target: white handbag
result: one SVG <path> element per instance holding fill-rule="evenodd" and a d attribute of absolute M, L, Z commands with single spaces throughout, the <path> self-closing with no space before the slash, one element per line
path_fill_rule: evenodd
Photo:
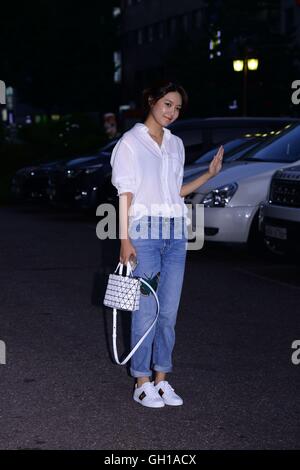
<path fill-rule="evenodd" d="M 152 286 L 142 278 L 133 277 L 132 270 L 130 262 L 127 262 L 126 276 L 122 276 L 123 268 L 124 266 L 120 261 L 114 273 L 109 275 L 108 283 L 103 302 L 105 306 L 113 308 L 113 345 L 114 357 L 117 364 L 122 365 L 126 364 L 142 343 L 154 326 L 158 318 L 159 310 L 159 300 Z M 139 309 L 140 291 L 141 283 L 146 284 L 155 297 L 157 306 L 156 315 L 153 322 L 131 351 L 121 363 L 119 359 L 117 349 L 117 309 L 131 311 L 135 311 Z M 118 274 L 115 273 L 119 268 Z"/>

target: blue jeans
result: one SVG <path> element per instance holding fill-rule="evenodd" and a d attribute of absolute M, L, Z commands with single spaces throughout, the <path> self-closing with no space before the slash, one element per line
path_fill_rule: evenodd
<path fill-rule="evenodd" d="M 187 235 L 184 217 L 170 218 L 144 216 L 129 227 L 129 237 L 136 251 L 138 263 L 133 273 L 134 276 L 141 277 L 151 284 L 156 292 L 160 303 L 160 313 L 155 326 L 132 357 L 130 370 L 132 377 L 152 376 L 152 370 L 168 373 L 172 370 L 172 353 L 175 342 L 175 326 L 180 299 L 185 268 Z M 142 285 L 141 290 L 139 310 L 132 313 L 131 337 L 131 345 L 134 346 L 152 323 L 156 314 L 156 302 L 153 294 Z M 131 238 L 139 231 L 143 232 L 139 238 Z"/>

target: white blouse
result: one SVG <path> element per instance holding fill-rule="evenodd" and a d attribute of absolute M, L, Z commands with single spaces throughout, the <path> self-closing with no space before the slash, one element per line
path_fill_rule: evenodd
<path fill-rule="evenodd" d="M 169 129 L 163 128 L 164 133 L 161 147 L 150 135 L 148 127 L 141 123 L 137 123 L 128 131 L 124 133 L 113 149 L 110 162 L 112 167 L 112 183 L 117 189 L 119 195 L 125 192 L 131 192 L 133 197 L 129 212 L 130 220 L 135 220 L 145 215 L 169 217 L 185 217 L 188 225 L 191 221 L 187 216 L 188 209 L 184 202 L 184 197 L 179 196 L 182 184 L 185 155 L 184 145 L 180 138 L 172 134 Z"/>

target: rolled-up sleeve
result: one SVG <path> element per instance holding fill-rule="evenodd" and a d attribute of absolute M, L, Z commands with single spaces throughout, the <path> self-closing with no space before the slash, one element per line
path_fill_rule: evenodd
<path fill-rule="evenodd" d="M 112 175 L 111 182 L 116 188 L 118 192 L 118 196 L 125 192 L 130 192 L 135 194 L 136 190 L 135 168 L 134 161 L 134 156 L 132 151 L 126 142 L 121 138 L 117 143 L 112 152 L 111 158 L 110 162 L 112 167 Z"/>

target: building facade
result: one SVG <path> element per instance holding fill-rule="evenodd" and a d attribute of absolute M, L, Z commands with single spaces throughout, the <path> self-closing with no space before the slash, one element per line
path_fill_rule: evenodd
<path fill-rule="evenodd" d="M 223 38 L 223 31 L 219 30 L 219 11 L 224 10 L 225 0 L 120 0 L 119 42 L 118 60 L 120 65 L 119 81 L 120 87 L 120 102 L 139 114 L 141 103 L 141 90 L 155 79 L 165 77 L 176 77 L 181 64 L 180 59 L 174 67 L 169 59 L 179 41 L 184 37 L 189 38 L 193 44 L 200 44 L 207 49 L 207 57 L 213 59 L 226 54 L 227 66 L 238 51 L 237 45 L 241 39 L 247 44 L 254 42 L 254 52 L 264 51 L 265 44 L 259 42 L 256 27 L 251 28 L 247 25 L 245 36 L 241 33 L 242 29 L 238 28 L 237 39 L 231 34 L 231 44 L 228 43 L 228 30 L 226 47 Z M 253 19 L 259 26 L 257 30 L 261 31 L 264 25 L 269 33 L 293 38 L 300 46 L 300 0 L 263 0 L 257 2 L 252 11 Z M 210 91 L 202 88 L 199 102 L 203 103 L 206 96 L 212 96 L 212 112 L 216 109 L 225 109 L 212 94 L 212 89 L 219 85 L 213 83 Z M 243 21 L 236 12 L 236 21 Z M 232 12 L 228 11 L 228 18 L 233 17 Z M 198 56 L 199 62 L 199 49 L 195 48 L 195 52 Z M 235 2 L 228 2 L 233 6 Z M 201 69 L 196 71 L 201 74 Z"/>
<path fill-rule="evenodd" d="M 294 36 L 296 42 L 300 45 L 300 0 L 281 0 L 281 33 L 285 35 L 289 35 L 290 34 Z"/>
<path fill-rule="evenodd" d="M 121 98 L 123 103 L 138 104 L 141 88 L 154 79 L 172 74 L 172 70 L 165 67 L 165 58 L 178 39 L 180 34 L 187 34 L 192 37 L 197 35 L 202 27 L 206 2 L 202 0 L 174 0 L 170 1 L 162 0 L 121 0 L 121 9 L 120 40 L 121 64 Z"/>

